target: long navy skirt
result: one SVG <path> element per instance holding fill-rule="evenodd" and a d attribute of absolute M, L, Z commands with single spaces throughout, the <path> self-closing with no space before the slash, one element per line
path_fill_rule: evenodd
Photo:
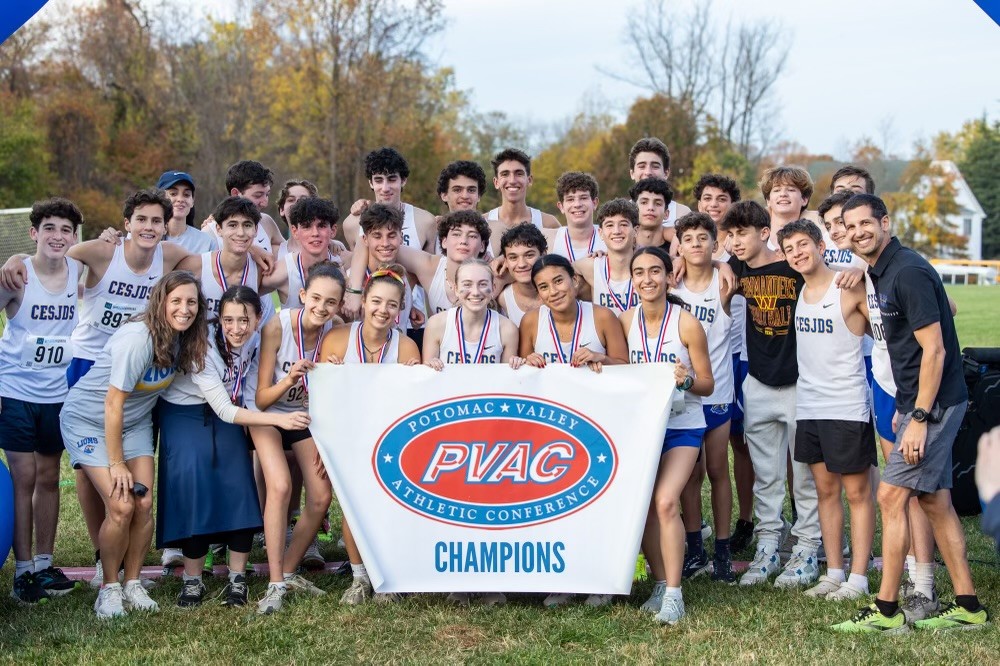
<path fill-rule="evenodd" d="M 177 545 L 179 541 L 195 536 L 206 536 L 237 530 L 262 529 L 263 523 L 254 479 L 252 459 L 247 436 L 242 426 L 227 423 L 218 418 L 208 405 L 177 405 L 160 399 L 160 439 L 158 463 L 156 541 L 158 548 Z"/>

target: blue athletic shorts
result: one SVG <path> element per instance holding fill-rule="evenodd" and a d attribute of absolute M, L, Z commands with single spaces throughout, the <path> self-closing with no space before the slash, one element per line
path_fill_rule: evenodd
<path fill-rule="evenodd" d="M 876 430 L 880 438 L 892 442 L 896 442 L 896 436 L 892 429 L 892 423 L 896 410 L 895 401 L 895 397 L 885 392 L 877 382 L 873 382 L 872 386 L 873 398 L 873 405 L 875 418 Z"/>
<path fill-rule="evenodd" d="M 82 377 L 86 375 L 96 362 L 92 360 L 74 357 L 71 361 L 67 368 L 66 374 L 67 378 L 68 388 L 72 388 Z"/>
<path fill-rule="evenodd" d="M 866 373 L 866 379 L 869 387 L 872 387 L 875 382 L 874 381 L 872 367 L 872 359 L 871 355 L 867 355 L 863 357 L 865 365 Z"/>
<path fill-rule="evenodd" d="M 709 432 L 726 423 L 731 421 L 733 410 L 733 403 L 728 403 L 724 404 L 703 404 L 703 410 L 706 423 L 706 432 Z"/>
<path fill-rule="evenodd" d="M 740 360 L 740 353 L 732 354 L 733 362 L 734 386 L 734 400 L 732 413 L 730 430 L 731 434 L 743 434 L 744 408 L 743 384 L 748 374 L 749 362 Z"/>
<path fill-rule="evenodd" d="M 705 428 L 675 429 L 668 428 L 665 434 L 661 451 L 661 455 L 671 449 L 684 446 L 698 448 L 700 449 L 705 432 Z"/>

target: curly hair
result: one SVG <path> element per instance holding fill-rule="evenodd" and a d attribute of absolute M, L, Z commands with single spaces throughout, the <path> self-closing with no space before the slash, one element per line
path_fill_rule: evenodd
<path fill-rule="evenodd" d="M 32 226 L 37 230 L 44 218 L 55 217 L 64 218 L 72 223 L 74 231 L 84 222 L 83 215 L 77 206 L 68 199 L 57 197 L 37 201 L 33 205 L 29 217 Z"/>
<path fill-rule="evenodd" d="M 450 163 L 440 172 L 437 183 L 437 194 L 442 195 L 447 194 L 450 181 L 460 176 L 466 177 L 477 182 L 478 192 L 480 196 L 485 192 L 486 186 L 486 176 L 484 171 L 478 163 L 467 160 L 459 160 Z"/>
<path fill-rule="evenodd" d="M 204 368 L 205 357 L 208 350 L 207 304 L 198 280 L 190 271 L 176 270 L 165 275 L 156 285 L 151 292 L 147 309 L 130 320 L 143 321 L 149 331 L 153 346 L 153 363 L 156 368 L 170 368 L 191 374 L 201 372 Z M 194 285 L 197 293 L 198 307 L 194 321 L 185 331 L 178 333 L 166 319 L 166 305 L 169 294 L 177 288 L 189 284 Z"/>
<path fill-rule="evenodd" d="M 497 153 L 491 161 L 491 165 L 494 171 L 494 175 L 497 176 L 499 167 L 503 162 L 510 161 L 514 161 L 523 165 L 528 176 L 531 176 L 531 157 L 523 151 L 515 148 L 508 147 Z"/>
<path fill-rule="evenodd" d="M 365 158 L 365 178 L 370 181 L 374 175 L 387 175 L 398 174 L 401 179 L 407 179 L 410 173 L 407 161 L 395 148 L 383 147 L 370 152 Z"/>
<path fill-rule="evenodd" d="M 639 213 L 637 205 L 630 199 L 620 197 L 606 202 L 599 207 L 594 217 L 599 227 L 606 218 L 614 216 L 621 216 L 626 218 L 630 222 L 633 227 L 638 226 Z"/>
<path fill-rule="evenodd" d="M 577 191 L 584 191 L 589 193 L 592 199 L 596 200 L 599 196 L 599 187 L 595 178 L 589 173 L 571 171 L 561 174 L 556 182 L 556 188 L 557 200 L 562 202 L 567 194 Z"/>
<path fill-rule="evenodd" d="M 491 230 L 488 223 L 482 215 L 476 211 L 472 210 L 462 210 L 452 212 L 442 217 L 438 223 L 438 238 L 442 243 L 452 229 L 464 226 L 469 226 L 474 227 L 481 239 L 484 248 L 488 248 L 491 234 Z"/>
<path fill-rule="evenodd" d="M 164 222 L 168 221 L 173 216 L 173 205 L 164 191 L 156 188 L 149 188 L 134 192 L 125 201 L 123 207 L 123 216 L 125 220 L 130 220 L 136 208 L 151 204 L 159 205 L 163 209 L 164 215 Z"/>
<path fill-rule="evenodd" d="M 733 179 L 721 174 L 708 173 L 701 176 L 694 187 L 695 200 L 700 200 L 704 190 L 707 187 L 711 187 L 721 190 L 729 195 L 732 203 L 739 201 L 741 197 L 741 192 L 738 184 Z"/>
<path fill-rule="evenodd" d="M 229 167 L 226 177 L 226 190 L 231 193 L 234 188 L 239 192 L 243 192 L 253 185 L 259 185 L 272 186 L 274 175 L 272 171 L 257 161 L 251 160 L 242 160 Z"/>

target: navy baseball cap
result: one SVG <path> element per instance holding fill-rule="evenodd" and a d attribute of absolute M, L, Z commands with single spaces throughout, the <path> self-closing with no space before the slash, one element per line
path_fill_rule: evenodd
<path fill-rule="evenodd" d="M 186 182 L 194 191 L 195 185 L 193 178 L 188 174 L 184 172 L 174 171 L 169 171 L 162 174 L 159 179 L 156 186 L 159 189 L 167 189 L 181 182 Z"/>

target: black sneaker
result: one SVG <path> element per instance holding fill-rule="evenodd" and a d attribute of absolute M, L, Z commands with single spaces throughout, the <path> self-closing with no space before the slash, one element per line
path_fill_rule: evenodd
<path fill-rule="evenodd" d="M 61 596 L 69 593 L 81 585 L 80 581 L 72 581 L 65 576 L 62 570 L 53 566 L 52 565 L 40 572 L 33 573 L 36 580 L 49 596 Z"/>
<path fill-rule="evenodd" d="M 731 559 L 713 559 L 713 570 L 711 576 L 712 581 L 722 582 L 731 585 L 737 583 L 737 575 L 733 572 Z"/>
<path fill-rule="evenodd" d="M 36 579 L 34 574 L 29 572 L 21 575 L 14 580 L 11 597 L 21 603 L 33 605 L 38 604 L 44 604 L 48 602 L 50 597 Z"/>
<path fill-rule="evenodd" d="M 345 560 L 338 568 L 332 571 L 332 574 L 335 575 L 352 576 L 353 572 L 349 560 Z"/>
<path fill-rule="evenodd" d="M 703 550 L 700 554 L 689 554 L 685 556 L 683 564 L 682 575 L 683 579 L 693 578 L 708 571 L 710 567 L 709 561 L 706 554 Z"/>
<path fill-rule="evenodd" d="M 187 608 L 199 606 L 202 602 L 207 589 L 203 582 L 199 580 L 190 580 L 184 582 L 177 603 L 179 607 Z"/>
<path fill-rule="evenodd" d="M 224 591 L 225 598 L 221 605 L 231 607 L 246 606 L 248 602 L 248 588 L 244 576 L 240 575 L 236 575 L 227 585 Z"/>
<path fill-rule="evenodd" d="M 737 522 L 730 538 L 730 546 L 731 552 L 736 553 L 746 550 L 752 544 L 754 533 L 754 527 L 751 521 L 739 519 Z"/>

